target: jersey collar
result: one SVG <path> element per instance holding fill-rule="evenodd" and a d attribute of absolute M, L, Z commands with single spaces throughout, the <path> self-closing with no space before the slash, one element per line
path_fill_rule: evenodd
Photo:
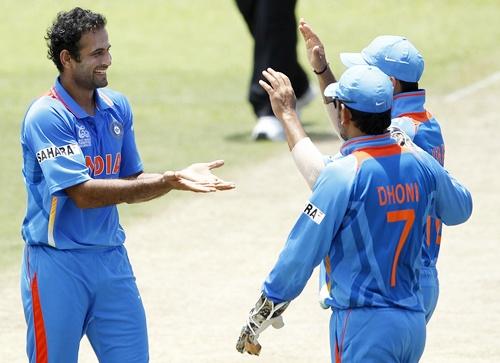
<path fill-rule="evenodd" d="M 95 92 L 96 103 L 98 110 L 102 110 L 113 107 L 113 102 L 110 97 L 108 97 L 102 89 L 97 89 Z"/>
<path fill-rule="evenodd" d="M 343 156 L 346 156 L 360 149 L 371 147 L 377 147 L 396 144 L 396 141 L 390 137 L 390 132 L 385 133 L 380 135 L 369 135 L 356 137 L 348 140 L 342 145 L 340 151 Z"/>
<path fill-rule="evenodd" d="M 64 88 L 61 83 L 59 77 L 58 77 L 52 90 L 53 90 L 55 96 L 76 118 L 81 119 L 85 118 L 90 117 L 83 109 L 69 94 Z M 101 91 L 96 89 L 95 94 L 97 110 L 103 110 L 112 107 L 113 103 L 112 100 Z"/>
<path fill-rule="evenodd" d="M 419 90 L 414 92 L 406 92 L 400 93 L 394 96 L 393 100 L 393 104 L 391 113 L 391 117 L 394 118 L 400 117 L 405 114 L 412 113 L 416 113 L 425 112 L 424 106 L 425 102 L 425 90 Z"/>

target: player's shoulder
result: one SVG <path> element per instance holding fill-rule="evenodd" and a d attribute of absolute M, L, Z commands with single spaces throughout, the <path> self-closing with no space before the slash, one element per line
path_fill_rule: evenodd
<path fill-rule="evenodd" d="M 55 110 L 65 109 L 65 106 L 49 92 L 34 99 L 28 108 L 28 112 L 45 112 L 52 109 Z"/>
<path fill-rule="evenodd" d="M 352 180 L 357 170 L 357 158 L 351 154 L 346 156 L 338 158 L 333 162 L 328 163 L 323 169 L 318 178 L 322 183 L 335 184 L 346 182 Z"/>
<path fill-rule="evenodd" d="M 336 173 L 340 170 L 348 171 L 347 170 L 357 167 L 356 166 L 356 158 L 354 154 L 355 153 L 352 153 L 348 155 L 343 156 L 345 155 L 338 154 L 334 156 L 334 161 L 327 164 L 325 168 L 325 172 L 330 173 Z"/>
<path fill-rule="evenodd" d="M 431 175 L 435 175 L 440 173 L 442 168 L 440 164 L 435 160 L 433 156 L 417 145 L 413 144 L 410 146 L 408 145 L 403 148 L 406 153 L 411 155 L 415 158 L 417 163 L 425 170 Z"/>
<path fill-rule="evenodd" d="M 48 95 L 42 95 L 36 99 L 29 105 L 24 118 L 25 125 L 36 124 L 54 124 L 59 122 L 63 122 L 71 117 L 65 106 L 58 100 Z"/>

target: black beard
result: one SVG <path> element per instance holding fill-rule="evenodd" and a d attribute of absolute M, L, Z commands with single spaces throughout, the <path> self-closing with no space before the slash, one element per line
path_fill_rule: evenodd
<path fill-rule="evenodd" d="M 105 77 L 101 80 L 97 80 L 95 75 L 93 72 L 91 77 L 82 77 L 76 76 L 75 79 L 75 83 L 79 86 L 88 90 L 94 90 L 98 88 L 106 87 L 108 84 L 107 77 Z"/>

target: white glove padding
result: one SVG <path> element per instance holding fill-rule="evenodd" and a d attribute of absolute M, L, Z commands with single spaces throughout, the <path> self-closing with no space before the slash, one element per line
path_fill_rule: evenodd
<path fill-rule="evenodd" d="M 390 133 L 392 139 L 396 140 L 399 145 L 402 146 L 413 147 L 415 146 L 411 138 L 404 130 L 397 126 L 393 125 L 390 125 L 388 129 Z"/>
<path fill-rule="evenodd" d="M 262 293 L 254 307 L 250 311 L 247 323 L 242 329 L 235 348 L 241 353 L 246 352 L 250 354 L 257 355 L 260 353 L 261 347 L 257 340 L 259 336 L 267 327 L 272 326 L 277 329 L 282 328 L 284 325 L 283 319 L 281 315 L 289 304 L 289 302 L 285 302 L 277 304 L 270 300 Z"/>

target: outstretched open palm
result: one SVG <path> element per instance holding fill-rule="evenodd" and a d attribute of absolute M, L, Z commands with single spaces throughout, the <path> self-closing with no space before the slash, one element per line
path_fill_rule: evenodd
<path fill-rule="evenodd" d="M 323 44 L 319 38 L 310 26 L 309 23 L 308 25 L 302 17 L 299 24 L 299 30 L 302 35 L 305 42 L 307 52 L 307 56 L 309 61 L 312 68 L 318 72 L 324 69 L 327 65 L 326 55 L 325 50 Z"/>
<path fill-rule="evenodd" d="M 202 185 L 215 188 L 217 190 L 225 190 L 232 189 L 235 187 L 234 183 L 225 181 L 221 179 L 212 173 L 212 169 L 218 168 L 224 165 L 224 160 L 217 160 L 212 162 L 202 163 L 196 163 L 191 165 L 186 168 L 175 173 L 183 179 Z"/>

